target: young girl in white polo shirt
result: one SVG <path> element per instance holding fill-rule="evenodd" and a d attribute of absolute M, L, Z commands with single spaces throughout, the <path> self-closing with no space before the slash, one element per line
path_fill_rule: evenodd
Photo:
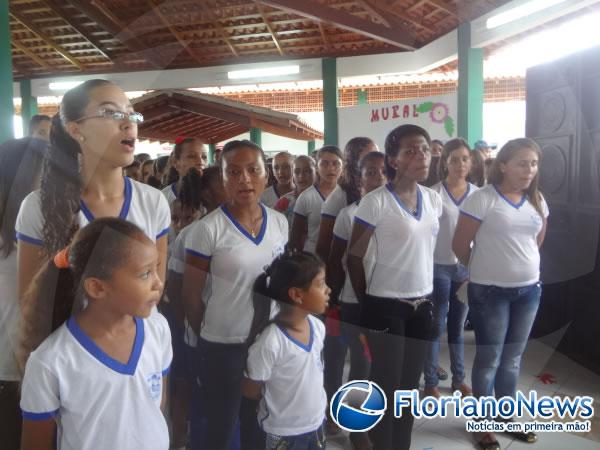
<path fill-rule="evenodd" d="M 500 150 L 492 167 L 488 184 L 469 197 L 463 205 L 453 241 L 453 250 L 461 262 L 469 267 L 468 299 L 477 345 L 472 377 L 473 395 L 478 396 L 514 397 L 520 370 L 520 363 L 538 308 L 541 294 L 539 249 L 544 239 L 549 210 L 545 201 L 538 189 L 540 149 L 534 140 L 523 138 L 509 141 Z M 476 434 L 479 446 L 484 450 L 498 450 L 500 446 L 492 433 Z M 531 433 L 511 433 L 513 437 L 529 443 L 537 441 L 536 434 Z"/>
<path fill-rule="evenodd" d="M 231 141 L 224 146 L 221 159 L 223 179 L 229 200 L 194 224 L 185 242 L 186 264 L 183 282 L 183 299 L 187 318 L 195 332 L 200 334 L 199 345 L 203 385 L 208 413 L 206 438 L 203 448 L 228 450 L 233 437 L 240 410 L 242 375 L 246 359 L 246 343 L 253 315 L 252 285 L 262 269 L 284 250 L 288 236 L 287 221 L 283 215 L 260 204 L 260 197 L 265 188 L 267 177 L 266 166 L 262 149 L 251 141 Z"/>
<path fill-rule="evenodd" d="M 325 447 L 324 423 L 327 399 L 323 385 L 323 367 L 322 352 L 325 334 L 325 328 L 321 320 L 313 316 L 323 314 L 327 306 L 330 290 L 326 283 L 324 265 L 319 258 L 307 251 L 279 256 L 257 279 L 254 286 L 254 317 L 252 330 L 249 337 L 250 348 L 248 354 L 247 365 L 244 383 L 244 396 L 254 399 L 261 398 L 258 414 L 258 422 L 266 434 L 266 449 L 299 448 L 310 450 Z M 271 312 L 276 304 L 279 310 L 276 316 L 270 321 Z"/>
<path fill-rule="evenodd" d="M 170 332 L 165 318 L 155 310 L 162 293 L 163 284 L 157 273 L 159 258 L 155 245 L 137 226 L 117 218 L 103 218 L 92 222 L 77 232 L 72 243 L 47 263 L 33 283 L 33 291 L 44 288 L 38 282 L 48 275 L 48 267 L 53 264 L 60 270 L 69 273 L 71 283 L 62 284 L 56 292 L 57 296 L 75 296 L 77 311 L 29 356 L 22 384 L 21 406 L 23 417 L 22 450 L 52 449 L 63 450 L 127 449 L 134 448 L 169 450 L 168 428 L 162 411 L 166 381 L 172 357 Z M 35 314 L 37 305 L 33 303 L 24 303 L 23 315 Z"/>
<path fill-rule="evenodd" d="M 261 198 L 262 203 L 267 207 L 274 208 L 279 199 L 283 197 L 283 196 L 296 190 L 293 177 L 293 165 L 294 157 L 291 153 L 284 151 L 276 154 L 273 158 L 272 164 L 273 168 L 273 172 L 276 182 L 265 190 Z"/>
<path fill-rule="evenodd" d="M 290 238 L 290 248 L 297 250 L 303 250 L 315 253 L 321 218 L 321 207 L 330 194 L 334 191 L 342 171 L 342 165 L 343 155 L 339 148 L 334 146 L 324 146 L 317 153 L 317 182 L 300 194 L 294 206 L 294 218 Z"/>
<path fill-rule="evenodd" d="M 432 304 L 429 297 L 433 289 L 433 256 L 443 204 L 438 193 L 417 183 L 427 178 L 431 156 L 429 148 L 431 140 L 426 130 L 414 125 L 402 125 L 391 131 L 385 142 L 385 165 L 389 183 L 362 197 L 355 215 L 348 253 L 348 269 L 353 288 L 361 305 L 362 325 L 368 329 L 367 338 L 372 357 L 371 378 L 388 394 L 388 404 L 393 404 L 393 394 L 396 389 L 416 390 L 423 368 L 424 359 L 432 328 Z M 382 420 L 370 433 L 375 449 L 409 450 L 414 419 L 407 407 L 397 420 L 389 409 Z"/>
<path fill-rule="evenodd" d="M 22 203 L 17 220 L 19 296 L 24 296 L 31 280 L 45 261 L 69 244 L 76 230 L 98 217 L 115 217 L 132 222 L 142 229 L 155 244 L 160 256 L 159 274 L 164 281 L 166 271 L 167 242 L 170 220 L 169 207 L 163 195 L 156 189 L 123 176 L 123 168 L 132 163 L 139 123 L 143 123 L 143 116 L 134 112 L 130 101 L 120 87 L 106 80 L 89 80 L 66 92 L 62 99 L 59 112 L 53 119 L 49 148 L 42 177 L 41 189 L 28 195 Z M 61 299 L 55 305 L 46 297 L 53 292 L 54 286 L 50 285 L 38 300 L 40 309 L 36 322 L 28 325 L 39 332 L 38 342 L 30 341 L 35 346 L 72 314 L 72 306 Z"/>
<path fill-rule="evenodd" d="M 443 213 L 440 219 L 440 229 L 437 239 L 434 256 L 434 287 L 432 299 L 434 304 L 434 325 L 435 337 L 429 349 L 424 370 L 425 394 L 437 397 L 441 396 L 438 386 L 439 380 L 438 371 L 440 340 L 447 326 L 452 378 L 451 386 L 453 391 L 458 389 L 464 396 L 472 394 L 470 388 L 465 382 L 464 355 L 464 325 L 468 311 L 468 306 L 457 298 L 456 293 L 459 288 L 468 278 L 468 272 L 465 266 L 459 263 L 452 250 L 452 240 L 459 215 L 459 209 L 470 195 L 474 193 L 478 188 L 466 180 L 471 168 L 471 152 L 467 143 L 461 137 L 448 141 L 443 147 L 439 167 L 441 182 L 430 187 L 441 195 L 443 206 Z"/>

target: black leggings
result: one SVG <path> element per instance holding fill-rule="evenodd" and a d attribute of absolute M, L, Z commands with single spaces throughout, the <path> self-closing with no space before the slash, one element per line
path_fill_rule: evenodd
<path fill-rule="evenodd" d="M 416 309 L 412 306 L 394 299 L 375 297 L 367 295 L 363 301 L 361 319 L 363 326 L 368 329 L 367 338 L 372 357 L 370 379 L 378 384 L 386 393 L 388 406 L 385 416 L 369 433 L 376 450 L 409 450 L 414 419 L 408 408 L 404 408 L 399 419 L 394 418 L 394 390 L 406 390 L 417 389 L 423 369 L 426 352 L 431 338 L 433 326 L 432 303 L 428 301 L 420 304 Z"/>

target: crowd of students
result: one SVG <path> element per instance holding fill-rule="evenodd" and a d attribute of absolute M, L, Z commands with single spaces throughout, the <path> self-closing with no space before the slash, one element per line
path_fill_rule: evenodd
<path fill-rule="evenodd" d="M 452 389 L 469 396 L 515 396 L 520 364 L 540 299 L 539 256 L 549 210 L 538 188 L 540 149 L 531 139 L 514 139 L 501 148 L 486 172 L 480 152 L 458 137 L 447 142 L 432 141 L 425 128 L 401 124 L 387 135 L 382 153 L 368 137 L 354 137 L 342 149 L 324 145 L 314 157 L 277 153 L 269 165 L 261 148 L 248 140 L 227 142 L 210 168 L 206 147 L 195 138 L 177 138 L 171 157 L 134 159 L 137 126 L 143 121 L 120 88 L 104 80 L 89 80 L 67 92 L 51 125 L 49 146 L 37 136 L 6 142 L 0 146 L 0 275 L 2 282 L 0 380 L 0 440 L 6 449 L 183 449 L 325 449 L 327 437 L 340 431 L 328 416 L 328 400 L 342 384 L 344 364 L 349 350 L 350 379 L 373 379 L 388 395 L 388 405 L 395 389 L 417 389 L 424 374 L 425 394 L 440 397 L 439 346 L 446 327 L 451 359 Z M 390 410 L 370 433 L 350 433 L 350 442 L 356 450 L 409 450 L 414 418 L 407 412 L 396 420 Z M 463 334 L 469 308 L 477 345 L 470 387 L 465 369 Z M 500 449 L 492 432 L 473 436 L 483 450 Z M 513 434 L 522 441 L 535 442 L 535 434 Z M 457 293 L 467 282 L 468 304 Z M 270 169 L 275 182 L 267 188 Z"/>

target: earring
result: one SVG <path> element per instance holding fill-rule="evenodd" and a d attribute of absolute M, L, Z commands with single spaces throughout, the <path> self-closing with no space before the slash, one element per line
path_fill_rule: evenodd
<path fill-rule="evenodd" d="M 80 136 L 80 141 L 82 142 L 86 141 L 85 140 L 84 136 Z"/>

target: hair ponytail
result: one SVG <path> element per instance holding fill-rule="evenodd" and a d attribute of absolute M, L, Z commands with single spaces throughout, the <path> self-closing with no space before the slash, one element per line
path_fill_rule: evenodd
<path fill-rule="evenodd" d="M 254 313 L 250 331 L 247 341 L 248 345 L 251 345 L 259 334 L 267 327 L 270 322 L 270 316 L 272 300 L 269 294 L 268 283 L 270 276 L 264 271 L 255 281 L 253 287 L 253 301 Z"/>

